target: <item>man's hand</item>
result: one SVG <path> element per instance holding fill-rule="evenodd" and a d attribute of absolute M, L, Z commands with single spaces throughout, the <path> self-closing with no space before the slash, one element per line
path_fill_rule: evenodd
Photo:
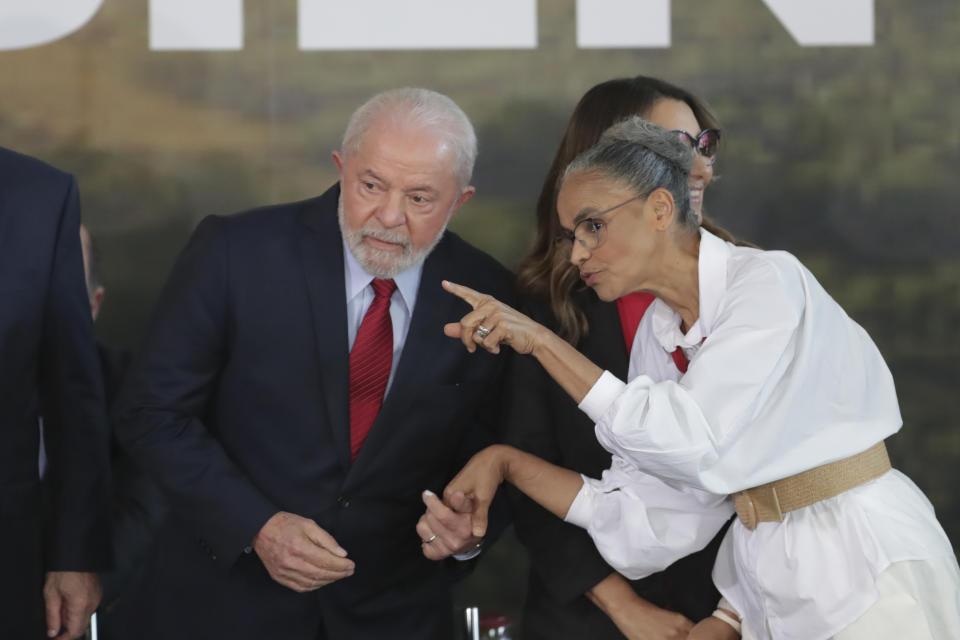
<path fill-rule="evenodd" d="M 427 509 L 415 527 L 422 541 L 422 549 L 426 558 L 433 560 L 441 560 L 453 555 L 471 551 L 483 539 L 473 535 L 471 514 L 474 506 L 461 494 L 453 498 L 450 505 L 446 505 L 432 492 L 428 490 L 423 493 L 423 501 Z"/>
<path fill-rule="evenodd" d="M 81 637 L 87 628 L 91 616 L 101 600 L 101 589 L 98 575 L 94 573 L 66 571 L 53 571 L 47 573 L 43 592 L 45 603 L 47 630 L 48 637 L 66 640 L 70 640 Z"/>
<path fill-rule="evenodd" d="M 638 596 L 625 578 L 614 572 L 592 588 L 586 595 L 595 604 L 612 620 L 624 636 L 631 640 L 686 640 L 689 632 L 694 626 L 692 622 L 682 615 L 656 606 Z"/>
<path fill-rule="evenodd" d="M 280 584 L 298 592 L 312 591 L 353 574 L 355 566 L 353 561 L 347 559 L 347 553 L 333 537 L 312 520 L 287 512 L 278 512 L 267 521 L 254 539 L 253 547 L 273 579 Z"/>

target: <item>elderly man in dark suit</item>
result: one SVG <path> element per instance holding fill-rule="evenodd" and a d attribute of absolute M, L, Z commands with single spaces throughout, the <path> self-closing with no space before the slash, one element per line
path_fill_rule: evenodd
<path fill-rule="evenodd" d="M 449 511 L 430 491 L 439 491 L 468 457 L 492 439 L 492 418 L 497 408 L 501 361 L 488 353 L 466 354 L 442 334 L 444 324 L 463 315 L 467 306 L 441 289 L 441 280 L 450 279 L 512 299 L 512 277 L 500 264 L 444 229 L 449 219 L 475 192 L 469 185 L 477 144 L 470 121 L 449 98 L 427 90 L 403 89 L 377 95 L 353 113 L 340 151 L 332 154 L 341 180 L 320 197 L 202 221 L 177 263 L 162 296 L 144 351 L 135 361 L 118 403 L 118 436 L 163 488 L 172 510 L 159 535 L 159 547 L 138 638 L 447 639 L 453 634 L 450 587 L 481 543 L 471 535 L 468 516 Z"/>
<path fill-rule="evenodd" d="M 0 310 L 0 548 L 0 631 L 8 638 L 79 638 L 100 598 L 98 573 L 110 563 L 108 435 L 99 366 L 84 283 L 79 234 L 80 212 L 76 185 L 72 177 L 34 159 L 0 148 L 0 290 L 3 300 Z M 46 499 L 42 499 L 38 465 L 40 442 L 39 415 L 43 416 L 47 458 L 45 481 Z"/>

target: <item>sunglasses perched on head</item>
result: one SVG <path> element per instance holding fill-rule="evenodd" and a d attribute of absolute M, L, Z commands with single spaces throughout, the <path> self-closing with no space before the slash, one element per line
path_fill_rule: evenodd
<path fill-rule="evenodd" d="M 693 150 L 704 158 L 708 165 L 712 165 L 716 158 L 721 133 L 719 129 L 707 129 L 702 131 L 695 138 L 683 130 L 674 130 L 673 133 L 677 134 L 680 141 L 689 145 Z"/>

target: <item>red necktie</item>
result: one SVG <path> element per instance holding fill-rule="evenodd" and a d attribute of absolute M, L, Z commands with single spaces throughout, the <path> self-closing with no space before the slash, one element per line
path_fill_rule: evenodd
<path fill-rule="evenodd" d="M 685 374 L 687 370 L 688 366 L 688 360 L 684 353 L 682 349 L 678 346 L 672 353 L 673 360 L 677 368 L 681 373 Z"/>
<path fill-rule="evenodd" d="M 349 392 L 350 398 L 350 429 L 351 461 L 355 459 L 381 407 L 392 364 L 393 342 L 393 330 L 389 311 L 391 297 L 396 288 L 396 283 L 391 279 L 373 279 L 372 284 L 375 296 L 360 325 L 350 356 Z"/>
<path fill-rule="evenodd" d="M 678 346 L 671 354 L 678 370 L 684 375 L 687 371 L 689 362 L 682 348 Z M 705 342 L 706 338 L 705 336 L 701 341 L 701 345 Z"/>

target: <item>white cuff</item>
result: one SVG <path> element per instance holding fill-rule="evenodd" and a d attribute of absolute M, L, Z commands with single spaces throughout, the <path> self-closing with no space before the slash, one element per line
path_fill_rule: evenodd
<path fill-rule="evenodd" d="M 565 521 L 585 529 L 587 529 L 592 519 L 593 511 L 593 502 L 594 492 L 589 479 L 581 474 L 583 481 L 583 485 L 569 508 L 564 518 Z"/>
<path fill-rule="evenodd" d="M 469 550 L 462 553 L 453 554 L 453 558 L 459 561 L 467 561 L 477 557 L 482 551 L 482 539 L 475 547 Z"/>
<path fill-rule="evenodd" d="M 721 597 L 716 609 L 711 616 L 718 618 L 732 627 L 738 634 L 742 634 L 741 621 L 728 614 L 727 611 L 736 612 L 736 610 L 725 597 Z M 738 612 L 736 616 L 740 616 Z"/>
<path fill-rule="evenodd" d="M 608 371 L 604 371 L 603 373 L 578 406 L 585 413 L 596 423 L 600 420 L 616 399 L 624 390 L 626 384 Z"/>

